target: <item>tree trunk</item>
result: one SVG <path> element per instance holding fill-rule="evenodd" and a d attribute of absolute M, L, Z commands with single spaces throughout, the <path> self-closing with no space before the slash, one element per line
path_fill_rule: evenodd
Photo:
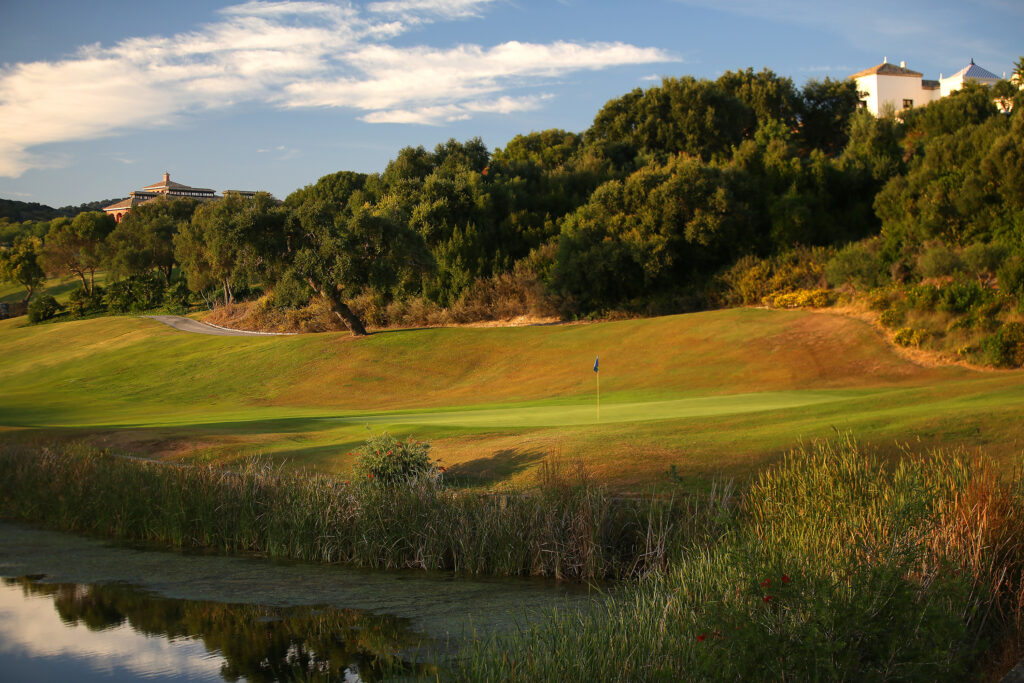
<path fill-rule="evenodd" d="M 325 298 L 330 303 L 332 310 L 342 323 L 350 331 L 353 336 L 365 336 L 368 334 L 362 322 L 341 298 L 338 292 L 325 287 L 319 287 L 312 279 L 308 279 L 309 284 Z"/>

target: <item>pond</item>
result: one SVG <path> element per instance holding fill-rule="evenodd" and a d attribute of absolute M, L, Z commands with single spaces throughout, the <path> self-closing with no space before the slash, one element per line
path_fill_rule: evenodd
<path fill-rule="evenodd" d="M 453 655 L 464 640 L 504 632 L 554 609 L 583 610 L 597 598 L 583 587 L 522 579 L 465 579 L 442 573 L 365 571 L 347 568 L 271 561 L 262 558 L 201 555 L 133 547 L 0 522 L 0 678 L 21 681 L 229 681 L 318 680 L 375 681 L 398 675 L 432 674 L 437 662 Z"/>

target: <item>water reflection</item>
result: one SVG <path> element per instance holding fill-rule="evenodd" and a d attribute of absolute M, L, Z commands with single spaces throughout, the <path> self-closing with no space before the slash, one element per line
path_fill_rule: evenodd
<path fill-rule="evenodd" d="M 32 659 L 47 657 L 86 662 L 95 670 L 123 681 L 127 671 L 147 680 L 161 679 L 274 681 L 279 680 L 320 680 L 373 681 L 396 675 L 429 675 L 435 671 L 432 665 L 415 662 L 417 653 L 432 645 L 412 628 L 408 619 L 347 609 L 302 606 L 284 607 L 232 604 L 161 597 L 135 587 L 123 585 L 47 583 L 39 575 L 4 579 L 0 594 L 0 650 L 5 658 L 15 651 Z M 43 600 L 52 603 L 53 611 L 41 610 Z"/>

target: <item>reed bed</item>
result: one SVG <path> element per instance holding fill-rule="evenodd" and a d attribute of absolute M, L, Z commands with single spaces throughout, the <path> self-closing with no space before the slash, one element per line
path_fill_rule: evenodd
<path fill-rule="evenodd" d="M 115 456 L 81 444 L 35 448 L 8 448 L 0 454 L 0 516 L 68 531 L 129 540 L 157 542 L 177 548 L 206 548 L 228 553 L 247 552 L 276 557 L 381 569 L 411 568 L 452 571 L 467 575 L 542 576 L 584 581 L 628 578 L 666 569 L 695 539 L 711 533 L 728 517 L 729 491 L 670 499 L 624 500 L 593 484 L 570 484 L 558 477 L 532 491 L 487 495 L 453 491 L 428 478 L 386 486 L 368 480 L 350 481 L 311 472 L 276 468 L 254 460 L 233 471 L 210 466 L 177 466 Z"/>
<path fill-rule="evenodd" d="M 751 680 L 997 680 L 1024 657 L 1024 502 L 1020 477 L 1000 478 L 983 458 L 958 451 L 907 454 L 891 466 L 849 438 L 799 447 L 778 466 L 762 472 L 744 493 L 733 522 L 724 534 L 677 560 L 667 572 L 652 573 L 589 614 L 557 613 L 512 635 L 476 643 L 451 675 L 458 680 L 601 681 Z"/>

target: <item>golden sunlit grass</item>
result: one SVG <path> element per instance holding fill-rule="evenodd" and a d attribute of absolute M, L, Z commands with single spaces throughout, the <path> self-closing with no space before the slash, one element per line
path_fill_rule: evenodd
<path fill-rule="evenodd" d="M 999 462 L 1008 463 L 1021 452 L 1017 421 L 1024 405 L 1023 373 L 918 366 L 901 356 L 869 325 L 843 316 L 795 311 L 738 309 L 650 319 L 518 328 L 454 328 L 386 331 L 358 340 L 341 333 L 258 338 L 204 336 L 178 332 L 148 319 L 117 317 L 29 326 L 21 319 L 0 322 L 0 425 L 10 428 L 4 439 L 87 438 L 102 445 L 169 458 L 228 462 L 256 453 L 325 471 L 348 472 L 351 451 L 367 437 L 367 428 L 430 441 L 457 481 L 475 487 L 528 481 L 546 456 L 580 457 L 602 480 L 624 490 L 663 485 L 669 465 L 695 485 L 716 473 L 745 478 L 800 439 L 827 436 L 839 428 L 887 448 L 911 435 L 927 446 L 949 443 L 983 446 Z M 602 421 L 597 422 L 593 357 L 601 356 Z"/>

